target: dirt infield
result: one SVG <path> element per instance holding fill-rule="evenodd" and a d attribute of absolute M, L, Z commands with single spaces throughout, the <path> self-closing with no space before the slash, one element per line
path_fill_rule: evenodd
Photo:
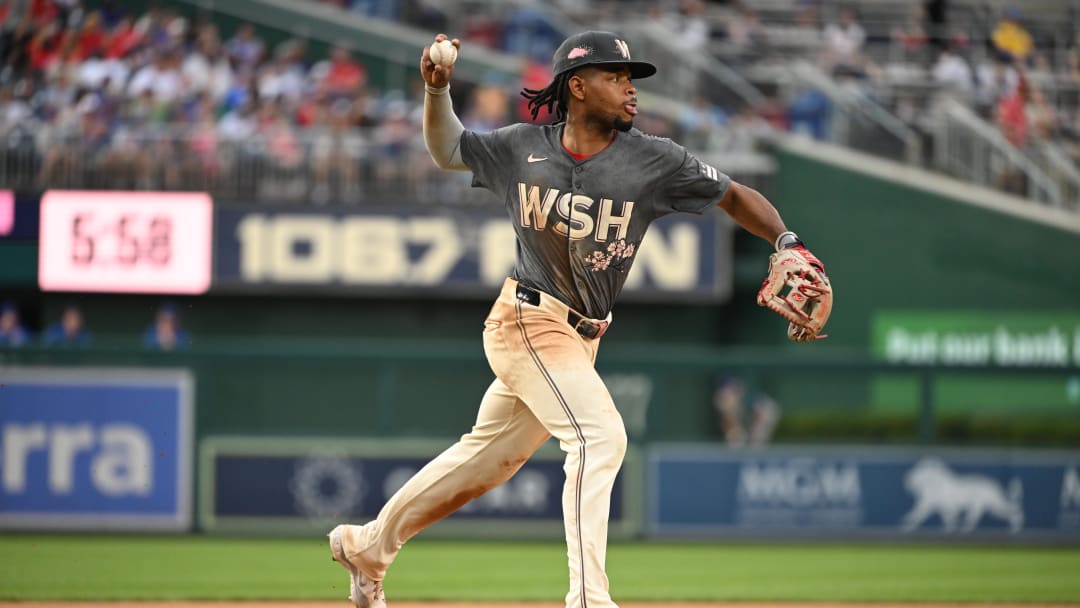
<path fill-rule="evenodd" d="M 246 602 L 38 602 L 0 603 L 0 608 L 251 608 L 256 605 L 278 608 L 347 608 L 352 605 L 348 602 L 280 602 L 250 601 Z M 774 604 L 746 602 L 726 603 L 709 603 L 705 602 L 689 603 L 656 602 L 652 603 L 622 603 L 619 608 L 970 608 L 981 604 L 932 604 L 928 603 L 910 604 L 823 603 L 778 603 Z M 482 608 L 563 608 L 562 603 L 495 603 L 481 602 L 459 603 L 431 602 L 392 602 L 392 608 L 462 608 L 467 605 Z M 1076 604 L 996 604 L 984 604 L 996 608 L 1015 608 L 1068 607 L 1077 608 Z"/>

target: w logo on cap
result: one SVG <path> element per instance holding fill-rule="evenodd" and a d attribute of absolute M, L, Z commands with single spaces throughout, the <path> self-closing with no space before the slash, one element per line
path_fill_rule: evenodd
<path fill-rule="evenodd" d="M 631 58 L 627 43 L 619 39 L 615 40 L 616 51 L 623 57 L 628 60 Z"/>

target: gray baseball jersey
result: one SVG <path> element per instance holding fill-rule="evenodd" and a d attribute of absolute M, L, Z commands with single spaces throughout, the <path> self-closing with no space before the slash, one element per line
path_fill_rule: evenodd
<path fill-rule="evenodd" d="M 622 288 L 646 230 L 653 220 L 672 212 L 701 213 L 723 197 L 731 178 L 693 156 L 685 148 L 669 139 L 647 135 L 636 129 L 618 133 L 606 149 L 582 161 L 575 160 L 561 145 L 562 125 L 515 124 L 489 133 L 463 132 L 461 140 L 462 159 L 473 173 L 473 186 L 486 188 L 503 199 L 517 235 L 517 262 L 512 278 L 554 296 L 587 317 L 602 319 L 610 312 Z"/>

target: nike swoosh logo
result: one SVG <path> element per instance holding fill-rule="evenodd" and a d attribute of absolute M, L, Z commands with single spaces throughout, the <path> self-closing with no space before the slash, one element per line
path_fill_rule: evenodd
<path fill-rule="evenodd" d="M 535 157 L 530 152 L 530 154 L 527 159 L 527 163 L 532 163 L 539 162 L 547 160 L 547 157 Z"/>

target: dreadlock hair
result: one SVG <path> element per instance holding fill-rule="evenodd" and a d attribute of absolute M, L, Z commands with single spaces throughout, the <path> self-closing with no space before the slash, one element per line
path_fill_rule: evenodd
<path fill-rule="evenodd" d="M 568 81 L 573 71 L 566 71 L 558 76 L 545 88 L 536 90 L 525 88 L 520 92 L 521 96 L 527 99 L 532 118 L 536 120 L 541 108 L 545 107 L 549 113 L 554 112 L 557 123 L 566 120 L 568 101 Z"/>

